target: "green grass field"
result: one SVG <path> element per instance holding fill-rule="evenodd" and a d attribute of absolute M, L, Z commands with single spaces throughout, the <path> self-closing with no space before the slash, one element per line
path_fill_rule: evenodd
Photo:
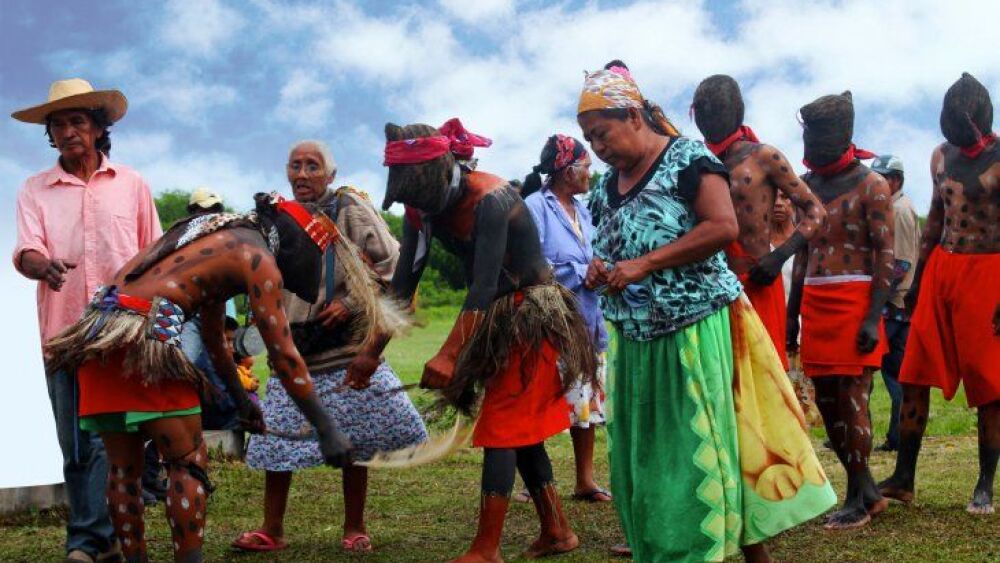
<path fill-rule="evenodd" d="M 948 404 L 935 392 L 927 440 L 922 451 L 917 502 L 910 508 L 895 504 L 866 529 L 852 533 L 827 533 L 815 522 L 779 536 L 771 544 L 778 561 L 798 562 L 899 561 L 1000 561 L 1000 516 L 974 518 L 963 511 L 977 474 L 975 418 L 960 396 Z M 409 561 L 442 561 L 462 553 L 475 531 L 481 454 L 471 448 L 435 464 L 404 471 L 372 472 L 367 520 L 376 551 L 363 559 L 384 562 Z M 241 532 L 260 526 L 264 474 L 247 469 L 238 461 L 216 460 L 211 474 L 218 487 L 211 500 L 205 552 L 209 561 L 332 561 L 356 559 L 339 552 L 342 511 L 339 471 L 323 468 L 304 471 L 296 476 L 286 523 L 290 549 L 271 555 L 249 555 L 232 552 L 227 544 Z M 0 518 L 0 561 L 57 561 L 64 536 L 59 510 Z M 613 561 L 606 552 L 609 545 L 622 540 L 613 507 L 566 501 L 567 512 L 582 542 L 581 549 L 556 561 Z M 427 325 L 391 345 L 386 354 L 405 382 L 418 381 L 423 362 L 432 356 L 452 325 L 453 312 L 445 310 L 426 314 Z M 513 505 L 505 530 L 503 549 L 506 559 L 516 559 L 538 531 L 532 506 Z M 153 560 L 168 561 L 170 540 L 161 505 L 148 510 L 147 531 Z M 564 484 L 573 483 L 572 451 L 568 435 L 556 436 L 548 443 L 557 478 Z M 872 397 L 876 441 L 880 441 L 887 424 L 888 398 L 880 383 Z M 843 494 L 844 478 L 834 456 L 817 442 L 816 447 L 838 492 Z M 877 479 L 892 470 L 894 455 L 875 453 L 870 464 Z M 606 441 L 599 431 L 596 463 L 600 482 L 607 483 Z M 418 405 L 428 400 L 418 391 Z"/>

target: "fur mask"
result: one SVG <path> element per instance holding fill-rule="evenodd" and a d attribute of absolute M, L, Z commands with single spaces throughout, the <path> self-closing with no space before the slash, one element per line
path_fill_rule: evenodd
<path fill-rule="evenodd" d="M 389 166 L 386 194 L 382 209 L 387 209 L 396 201 L 431 215 L 441 213 L 454 199 L 452 176 L 456 169 L 454 155 L 449 152 L 435 159 L 418 164 L 402 164 Z M 395 141 L 440 135 L 439 129 L 423 124 L 414 124 L 401 127 L 388 122 L 385 127 L 386 141 Z"/>
<path fill-rule="evenodd" d="M 311 303 L 316 303 L 322 272 L 322 251 L 308 234 L 289 214 L 279 211 L 271 195 L 262 192 L 254 195 L 255 207 L 261 230 L 275 258 L 278 269 L 281 273 L 284 287 L 305 301 Z"/>
<path fill-rule="evenodd" d="M 804 155 L 806 160 L 818 166 L 823 166 L 837 161 L 850 147 L 853 135 L 854 113 L 852 96 L 849 90 L 841 94 L 824 96 L 800 108 L 803 128 Z"/>
<path fill-rule="evenodd" d="M 725 75 L 713 75 L 702 81 L 695 91 L 692 106 L 696 124 L 708 143 L 718 143 L 725 139 L 743 124 L 745 108 L 738 83 L 732 77 Z"/>
<path fill-rule="evenodd" d="M 975 144 L 981 136 L 989 134 L 992 130 L 993 108 L 988 90 L 976 79 L 968 73 L 963 73 L 961 78 L 948 89 L 944 97 L 940 120 L 941 131 L 948 142 L 959 147 L 965 147 Z"/>

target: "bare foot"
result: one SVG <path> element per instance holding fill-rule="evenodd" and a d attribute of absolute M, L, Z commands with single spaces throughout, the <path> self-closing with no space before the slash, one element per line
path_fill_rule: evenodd
<path fill-rule="evenodd" d="M 564 539 L 540 538 L 533 543 L 522 556 L 529 559 L 534 559 L 567 552 L 575 550 L 579 545 L 579 539 L 575 533 L 571 532 Z"/>
<path fill-rule="evenodd" d="M 912 483 L 904 483 L 895 477 L 891 477 L 878 484 L 878 488 L 881 495 L 907 504 L 913 502 L 915 495 L 914 488 Z"/>
<path fill-rule="evenodd" d="M 992 501 L 992 495 L 990 491 L 982 490 L 977 489 L 974 493 L 971 501 L 968 505 L 966 509 L 967 512 L 974 515 L 987 515 L 995 513 Z"/>
<path fill-rule="evenodd" d="M 866 510 L 869 515 L 874 518 L 886 510 L 889 504 L 889 498 L 882 498 L 872 503 L 866 503 Z"/>
<path fill-rule="evenodd" d="M 837 531 L 857 529 L 865 526 L 871 521 L 871 517 L 865 509 L 854 507 L 846 507 L 827 517 L 824 529 L 833 531 Z"/>

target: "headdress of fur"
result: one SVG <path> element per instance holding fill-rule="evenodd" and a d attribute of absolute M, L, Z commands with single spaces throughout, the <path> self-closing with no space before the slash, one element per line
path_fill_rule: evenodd
<path fill-rule="evenodd" d="M 800 108 L 803 130 L 804 154 L 806 160 L 817 166 L 823 166 L 836 161 L 848 150 L 853 136 L 854 112 L 851 91 L 846 91 L 841 94 L 824 96 Z"/>
<path fill-rule="evenodd" d="M 745 110 L 744 103 L 738 83 L 731 77 L 727 75 L 713 75 L 702 81 L 695 91 L 692 106 L 695 121 L 697 126 L 709 143 L 717 143 L 725 139 L 735 131 L 743 123 Z"/>
<path fill-rule="evenodd" d="M 401 164 L 389 166 L 386 194 L 382 209 L 386 209 L 394 202 L 399 202 L 429 214 L 437 214 L 444 210 L 450 202 L 452 195 L 449 189 L 455 167 L 455 156 L 449 152 L 435 159 L 417 164 Z M 442 135 L 439 130 L 426 124 L 412 124 L 401 127 L 388 122 L 385 127 L 386 142 Z"/>
<path fill-rule="evenodd" d="M 982 135 L 987 135 L 992 131 L 993 109 L 989 92 L 978 80 L 968 73 L 963 73 L 960 79 L 948 89 L 944 97 L 940 120 L 941 131 L 949 143 L 961 147 L 974 145 Z"/>

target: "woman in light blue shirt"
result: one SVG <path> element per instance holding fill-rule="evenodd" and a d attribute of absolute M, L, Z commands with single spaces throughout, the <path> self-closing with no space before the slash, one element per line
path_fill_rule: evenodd
<path fill-rule="evenodd" d="M 604 384 L 605 380 L 604 355 L 608 338 L 599 304 L 599 294 L 583 286 L 588 266 L 593 257 L 591 245 L 592 230 L 591 216 L 585 205 L 574 196 L 588 192 L 590 177 L 589 167 L 591 160 L 583 144 L 571 137 L 559 134 L 549 137 L 542 151 L 540 162 L 525 180 L 522 193 L 538 229 L 544 255 L 553 268 L 556 280 L 577 295 L 579 308 L 599 353 L 598 372 L 593 385 L 574 386 L 566 393 L 571 409 L 571 432 L 576 462 L 576 484 L 574 498 L 595 502 L 611 501 L 611 494 L 597 485 L 593 473 L 594 425 L 604 424 Z M 542 182 L 543 173 L 547 179 Z"/>

